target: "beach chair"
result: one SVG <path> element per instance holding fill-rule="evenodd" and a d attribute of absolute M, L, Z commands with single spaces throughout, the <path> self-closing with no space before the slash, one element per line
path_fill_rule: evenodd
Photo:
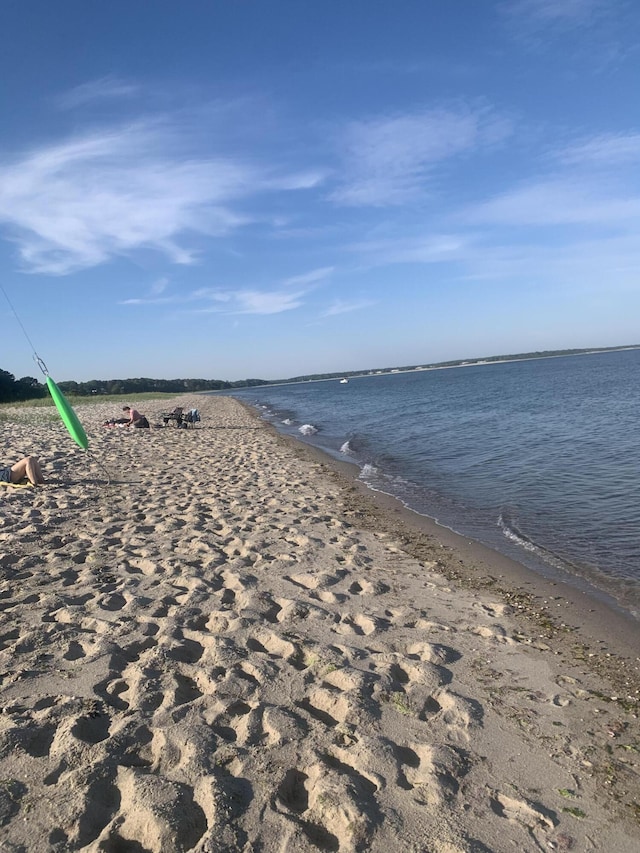
<path fill-rule="evenodd" d="M 196 423 L 200 422 L 201 418 L 198 409 L 192 409 L 183 416 L 183 422 L 185 422 L 187 427 L 195 428 Z"/>
<path fill-rule="evenodd" d="M 166 426 L 172 421 L 174 422 L 174 426 L 178 427 L 181 425 L 183 418 L 183 407 L 177 407 L 171 412 L 162 414 L 163 425 Z"/>

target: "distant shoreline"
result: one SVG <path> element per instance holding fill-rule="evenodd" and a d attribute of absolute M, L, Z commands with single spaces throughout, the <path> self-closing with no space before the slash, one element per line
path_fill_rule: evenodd
<path fill-rule="evenodd" d="M 499 364 L 592 355 L 607 353 L 640 350 L 640 344 L 631 346 L 573 351 L 569 350 L 547 355 L 535 355 L 509 358 L 493 357 L 475 360 L 463 360 L 453 363 L 443 363 L 430 366 L 419 366 L 407 368 L 392 368 L 358 373 L 341 372 L 315 379 L 299 379 L 275 381 L 253 386 L 239 386 L 235 388 L 198 392 L 204 395 L 224 394 L 233 396 L 233 392 L 240 391 L 258 390 L 262 388 L 311 383 L 339 381 L 343 378 L 354 379 L 451 369 L 488 366 Z"/>

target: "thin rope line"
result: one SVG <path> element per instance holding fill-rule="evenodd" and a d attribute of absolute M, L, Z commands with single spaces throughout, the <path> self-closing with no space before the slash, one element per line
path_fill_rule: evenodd
<path fill-rule="evenodd" d="M 87 448 L 85 452 L 97 465 L 103 469 L 107 476 L 107 485 L 111 485 L 112 475 L 107 466 L 92 453 L 92 451 Z"/>
<path fill-rule="evenodd" d="M 0 287 L 17 321 L 25 336 L 35 356 L 37 356 L 37 353 L 35 347 L 17 313 L 17 312 L 3 286 L 0 283 Z"/>
<path fill-rule="evenodd" d="M 39 356 L 32 341 L 27 332 L 15 308 L 2 284 L 0 282 L 0 287 L 11 310 L 28 343 L 33 352 L 34 358 L 38 366 L 46 377 L 48 374 L 48 370 L 45 363 Z"/>

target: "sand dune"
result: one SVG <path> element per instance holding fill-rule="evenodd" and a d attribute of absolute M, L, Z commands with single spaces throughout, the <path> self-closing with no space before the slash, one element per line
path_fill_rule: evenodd
<path fill-rule="evenodd" d="M 2 427 L 1 458 L 9 462 L 29 451 L 39 454 L 49 483 L 42 488 L 1 490 L 0 582 L 0 851 L 56 851 L 199 851 L 434 851 L 637 851 L 640 847 L 640 731 L 637 718 L 637 669 L 627 668 L 625 692 L 536 631 L 503 596 L 452 581 L 444 568 L 457 556 L 435 542 L 418 558 L 398 536 L 392 519 L 374 518 L 350 485 L 229 398 L 188 398 L 145 406 L 152 423 L 167 405 L 198 406 L 203 418 L 196 430 L 102 428 L 101 423 L 116 412 L 100 404 L 79 408 L 94 455 L 88 460 L 44 410 L 20 410 Z"/>

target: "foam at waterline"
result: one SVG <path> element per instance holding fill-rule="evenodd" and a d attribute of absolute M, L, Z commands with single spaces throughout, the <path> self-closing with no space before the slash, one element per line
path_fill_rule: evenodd
<path fill-rule="evenodd" d="M 367 462 L 361 469 L 360 477 L 363 478 L 372 476 L 377 474 L 378 470 L 375 466 Z"/>
<path fill-rule="evenodd" d="M 569 560 L 561 558 L 550 550 L 536 543 L 524 534 L 517 526 L 514 520 L 511 518 L 508 510 L 504 510 L 500 512 L 498 519 L 498 526 L 506 538 L 513 542 L 526 551 L 536 555 L 549 565 L 561 570 L 574 573 L 575 567 Z"/>
<path fill-rule="evenodd" d="M 318 432 L 317 428 L 311 424 L 304 424 L 299 427 L 299 432 L 304 435 L 312 435 Z"/>
<path fill-rule="evenodd" d="M 501 511 L 498 518 L 498 525 L 506 538 L 514 542 L 526 550 L 532 552 L 539 550 L 534 543 L 519 530 L 513 520 L 509 516 L 507 511 Z"/>

